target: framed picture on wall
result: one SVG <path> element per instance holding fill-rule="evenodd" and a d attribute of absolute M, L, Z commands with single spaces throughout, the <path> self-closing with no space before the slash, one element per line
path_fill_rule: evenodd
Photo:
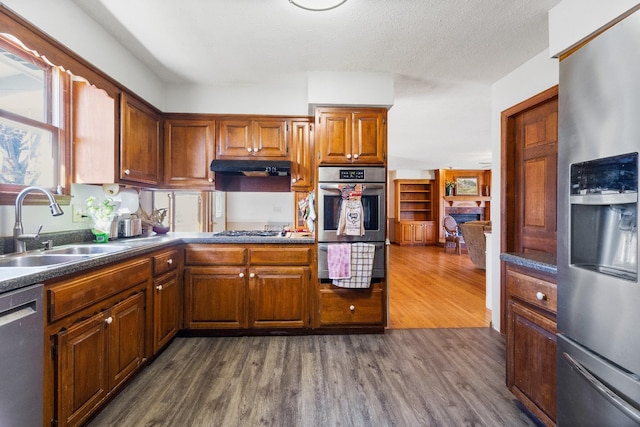
<path fill-rule="evenodd" d="M 479 195 L 478 182 L 478 177 L 456 177 L 456 195 Z"/>

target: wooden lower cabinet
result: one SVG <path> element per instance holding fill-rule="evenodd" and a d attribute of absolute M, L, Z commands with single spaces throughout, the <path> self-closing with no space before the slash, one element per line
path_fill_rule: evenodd
<path fill-rule="evenodd" d="M 154 289 L 154 347 L 153 352 L 156 353 L 163 347 L 177 334 L 181 327 L 182 321 L 180 282 L 177 271 L 173 271 L 154 279 L 153 285 Z"/>
<path fill-rule="evenodd" d="M 57 350 L 57 373 L 58 385 L 56 389 L 57 413 L 57 426 L 67 426 L 82 425 L 87 419 L 105 399 L 110 392 L 114 390 L 135 372 L 144 360 L 145 304 L 145 295 L 142 291 L 115 305 L 110 309 L 99 313 L 86 320 L 80 322 L 54 336 Z"/>
<path fill-rule="evenodd" d="M 307 328 L 310 324 L 309 288 L 311 284 L 314 258 L 313 246 L 304 245 L 285 246 L 281 245 L 233 245 L 217 244 L 209 245 L 196 244 L 185 247 L 185 269 L 184 273 L 185 295 L 185 329 Z"/>
<path fill-rule="evenodd" d="M 381 283 L 373 283 L 369 289 L 350 289 L 338 288 L 328 283 L 321 283 L 319 291 L 319 327 L 353 326 L 358 325 L 383 327 L 385 315 L 383 293 L 384 285 Z"/>
<path fill-rule="evenodd" d="M 182 326 L 182 294 L 181 265 L 178 248 L 157 253 L 153 255 L 153 272 L 154 276 L 153 283 L 153 354 L 157 353 L 178 333 Z"/>
<path fill-rule="evenodd" d="M 284 327 L 297 328 L 302 328 L 309 325 L 308 293 L 311 277 L 310 267 L 291 266 L 293 267 L 255 267 L 250 269 L 249 278 L 250 299 L 249 306 L 249 326 L 253 328 L 280 328 Z"/>
<path fill-rule="evenodd" d="M 244 267 L 235 267 L 187 267 L 184 272 L 185 294 L 185 328 L 190 329 L 239 329 L 247 327 L 247 279 Z"/>
<path fill-rule="evenodd" d="M 507 298 L 507 386 L 526 408 L 546 426 L 554 426 L 556 418 L 556 335 L 557 331 L 556 316 L 557 305 L 555 277 L 545 275 L 529 269 L 506 266 Z"/>
<path fill-rule="evenodd" d="M 403 221 L 396 221 L 395 226 L 395 243 L 402 245 L 420 245 L 435 244 L 435 237 L 434 221 L 417 221 L 413 222 Z"/>
<path fill-rule="evenodd" d="M 47 425 L 66 426 L 81 426 L 130 378 L 142 367 L 150 354 L 148 332 L 152 322 L 152 314 L 147 308 L 151 301 L 149 293 L 152 275 L 151 262 L 148 257 L 139 257 L 73 277 L 61 278 L 45 283 L 46 315 L 45 333 L 44 388 L 44 420 Z"/>

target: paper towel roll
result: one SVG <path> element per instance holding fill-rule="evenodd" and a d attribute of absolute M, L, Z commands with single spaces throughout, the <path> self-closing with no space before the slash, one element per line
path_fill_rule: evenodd
<path fill-rule="evenodd" d="M 139 207 L 139 197 L 138 192 L 134 189 L 126 189 L 121 189 L 117 196 L 114 197 L 114 200 L 118 200 L 121 202 L 119 211 L 118 212 L 119 214 L 134 213 L 138 211 Z"/>

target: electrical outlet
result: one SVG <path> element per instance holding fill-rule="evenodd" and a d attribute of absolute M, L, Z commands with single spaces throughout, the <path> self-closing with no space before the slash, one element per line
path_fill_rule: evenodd
<path fill-rule="evenodd" d="M 72 205 L 72 222 L 76 223 L 83 222 L 87 219 L 83 216 L 83 210 L 81 205 Z"/>

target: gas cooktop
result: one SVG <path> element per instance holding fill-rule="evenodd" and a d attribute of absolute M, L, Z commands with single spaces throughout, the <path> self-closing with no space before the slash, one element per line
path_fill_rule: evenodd
<path fill-rule="evenodd" d="M 216 237 L 220 236 L 225 237 L 274 237 L 279 236 L 282 232 L 275 230 L 226 230 L 219 232 L 215 233 Z"/>

